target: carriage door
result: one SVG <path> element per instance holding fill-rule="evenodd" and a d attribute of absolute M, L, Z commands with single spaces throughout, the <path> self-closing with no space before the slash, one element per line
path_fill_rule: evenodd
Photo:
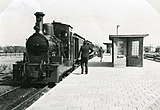
<path fill-rule="evenodd" d="M 78 38 L 74 37 L 73 36 L 74 41 L 73 39 L 73 56 L 74 54 L 73 58 L 76 59 L 77 59 L 78 55 L 78 50 L 79 52 L 78 45 Z"/>
<path fill-rule="evenodd" d="M 78 57 L 79 47 L 78 41 L 78 38 L 75 38 L 75 59 L 79 58 Z"/>

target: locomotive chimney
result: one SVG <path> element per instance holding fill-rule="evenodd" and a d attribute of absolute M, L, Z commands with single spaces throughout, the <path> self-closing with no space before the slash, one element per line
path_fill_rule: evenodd
<path fill-rule="evenodd" d="M 42 32 L 43 28 L 43 18 L 45 14 L 42 12 L 37 12 L 34 14 L 36 17 L 36 22 L 34 28 L 36 32 L 37 33 L 41 33 L 42 35 L 43 31 Z"/>

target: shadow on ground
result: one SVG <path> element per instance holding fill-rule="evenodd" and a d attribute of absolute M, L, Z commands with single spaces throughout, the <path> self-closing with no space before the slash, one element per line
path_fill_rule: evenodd
<path fill-rule="evenodd" d="M 88 67 L 112 67 L 112 62 L 89 62 Z"/>
<path fill-rule="evenodd" d="M 88 67 L 112 67 L 112 62 L 89 62 L 88 65 Z M 75 74 L 74 72 L 71 74 L 78 75 L 82 75 L 80 72 L 76 72 Z"/>
<path fill-rule="evenodd" d="M 71 74 L 77 75 L 81 75 L 81 73 L 73 73 Z"/>

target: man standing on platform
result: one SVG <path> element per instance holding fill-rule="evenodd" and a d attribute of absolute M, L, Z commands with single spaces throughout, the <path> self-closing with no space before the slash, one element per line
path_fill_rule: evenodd
<path fill-rule="evenodd" d="M 102 62 L 103 55 L 104 51 L 102 47 L 100 47 L 98 53 L 98 57 L 100 57 L 100 62 Z"/>
<path fill-rule="evenodd" d="M 84 64 L 85 66 L 85 74 L 88 74 L 88 67 L 89 53 L 90 55 L 93 51 L 94 50 L 90 47 L 89 43 L 88 45 L 86 39 L 83 43 L 83 44 L 80 49 L 78 56 L 78 59 L 81 54 L 81 74 L 83 74 L 84 70 Z"/>

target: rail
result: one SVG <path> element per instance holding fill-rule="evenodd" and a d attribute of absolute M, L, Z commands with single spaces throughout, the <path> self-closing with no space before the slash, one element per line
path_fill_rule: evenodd
<path fill-rule="evenodd" d="M 40 88 L 25 88 L 17 87 L 17 88 L 10 91 L 1 95 L 0 98 L 1 102 L 0 100 L 0 109 L 3 110 L 19 110 L 24 109 L 24 108 L 29 106 L 30 105 L 41 96 L 43 95 L 43 93 L 48 91 L 49 89 L 48 87 Z"/>

